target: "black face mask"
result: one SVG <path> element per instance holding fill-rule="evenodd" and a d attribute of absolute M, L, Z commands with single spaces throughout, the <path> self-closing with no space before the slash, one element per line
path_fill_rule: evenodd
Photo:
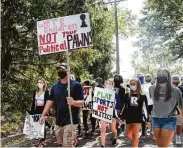
<path fill-rule="evenodd" d="M 157 82 L 161 84 L 164 83 L 168 82 L 168 77 L 163 76 L 159 76 L 158 78 L 157 76 Z"/>
<path fill-rule="evenodd" d="M 58 76 L 62 79 L 63 79 L 67 76 L 67 72 L 63 71 L 59 71 L 61 72 L 58 72 Z"/>

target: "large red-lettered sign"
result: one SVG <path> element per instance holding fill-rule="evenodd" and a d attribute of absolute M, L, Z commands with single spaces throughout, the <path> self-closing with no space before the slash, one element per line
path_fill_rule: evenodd
<path fill-rule="evenodd" d="M 39 55 L 61 52 L 65 51 L 68 49 L 76 49 L 90 47 L 92 46 L 92 40 L 90 22 L 88 13 L 82 13 L 84 14 L 80 14 L 62 17 L 56 18 L 40 21 L 37 22 L 37 31 L 38 43 Z"/>

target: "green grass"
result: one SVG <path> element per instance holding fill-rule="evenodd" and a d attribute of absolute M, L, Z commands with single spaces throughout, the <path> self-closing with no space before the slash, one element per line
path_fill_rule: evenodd
<path fill-rule="evenodd" d="M 25 141 L 26 141 L 26 137 L 24 136 L 15 140 L 12 140 L 7 143 L 1 146 L 3 147 L 7 147 L 17 144 L 21 143 Z"/>

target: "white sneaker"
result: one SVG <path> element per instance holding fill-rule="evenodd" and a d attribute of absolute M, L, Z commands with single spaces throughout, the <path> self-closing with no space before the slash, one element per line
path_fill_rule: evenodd
<path fill-rule="evenodd" d="M 180 145 L 182 143 L 181 138 L 180 136 L 176 135 L 176 144 Z"/>

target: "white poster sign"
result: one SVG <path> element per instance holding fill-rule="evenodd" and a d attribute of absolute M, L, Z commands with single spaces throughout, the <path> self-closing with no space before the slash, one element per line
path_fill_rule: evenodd
<path fill-rule="evenodd" d="M 84 108 L 82 109 L 87 110 L 88 109 L 89 111 L 92 100 L 92 87 L 90 86 L 83 86 L 83 90 L 84 100 Z"/>
<path fill-rule="evenodd" d="M 82 13 L 84 14 L 79 14 L 62 17 L 50 19 L 39 21 L 37 23 L 37 30 L 38 44 L 39 54 L 41 55 L 45 54 L 54 53 L 65 51 L 68 49 L 77 49 L 81 48 L 90 47 L 92 46 L 92 40 L 90 23 L 89 14 L 87 13 Z"/>
<path fill-rule="evenodd" d="M 114 104 L 115 96 L 115 91 L 112 90 L 107 88 L 101 88 L 95 87 L 94 95 L 93 100 L 93 104 L 92 117 L 103 120 L 104 121 L 111 123 L 113 118 L 113 111 L 115 107 L 115 102 Z"/>
<path fill-rule="evenodd" d="M 33 139 L 44 138 L 44 133 L 45 123 L 41 125 L 39 122 L 39 120 L 41 116 L 41 114 L 30 115 L 27 113 L 26 112 L 26 116 L 24 125 L 23 134 L 27 135 L 29 139 Z"/>

